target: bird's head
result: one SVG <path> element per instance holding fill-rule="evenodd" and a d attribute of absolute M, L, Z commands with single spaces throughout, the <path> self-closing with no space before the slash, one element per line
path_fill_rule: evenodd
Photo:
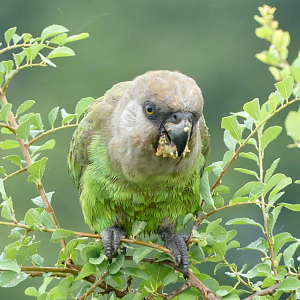
<path fill-rule="evenodd" d="M 141 174 L 144 172 L 151 175 L 172 174 L 192 169 L 195 165 L 200 154 L 201 143 L 201 139 L 199 131 L 199 121 L 201 117 L 203 109 L 203 99 L 201 91 L 194 80 L 189 77 L 178 72 L 164 71 L 150 71 L 138 77 L 132 81 L 118 105 L 121 115 L 115 114 L 114 120 L 119 123 L 113 136 L 118 136 L 115 141 L 122 140 L 123 158 L 119 158 L 118 161 L 125 161 L 128 157 L 128 163 L 135 165 L 135 169 L 139 169 Z"/>

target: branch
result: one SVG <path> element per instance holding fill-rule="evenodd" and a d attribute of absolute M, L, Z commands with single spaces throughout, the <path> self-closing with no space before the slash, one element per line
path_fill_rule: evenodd
<path fill-rule="evenodd" d="M 3 180 L 4 183 L 7 179 L 8 179 L 14 176 L 23 172 L 27 171 L 28 168 L 26 167 L 23 168 L 18 170 L 6 176 Z"/>
<path fill-rule="evenodd" d="M 15 132 L 14 128 L 13 128 L 10 126 L 4 123 L 0 122 L 0 127 L 6 128 L 11 131 L 11 132 L 15 134 Z"/>
<path fill-rule="evenodd" d="M 268 288 L 257 292 L 248 297 L 243 299 L 244 300 L 252 300 L 253 298 L 257 296 L 272 295 L 279 285 L 279 283 L 275 283 L 274 285 Z"/>
<path fill-rule="evenodd" d="M 190 282 L 187 282 L 185 283 L 180 287 L 175 290 L 171 293 L 167 295 L 159 295 L 162 297 L 167 300 L 172 299 L 183 292 L 191 286 Z"/>
<path fill-rule="evenodd" d="M 266 207 L 264 195 L 262 193 L 261 199 L 261 203 L 262 203 L 261 207 L 263 216 L 264 224 L 264 233 L 266 237 L 269 246 L 270 252 L 270 259 L 273 271 L 275 276 L 277 276 L 277 268 L 275 260 L 274 250 L 274 246 L 271 238 L 272 238 L 271 234 L 269 230 L 268 216 L 266 212 L 265 205 Z M 259 164 L 259 171 L 260 169 L 259 181 L 263 183 L 264 176 L 263 163 L 264 152 L 261 145 L 262 134 L 260 130 L 258 132 L 258 144 Z"/>
<path fill-rule="evenodd" d="M 17 48 L 26 47 L 30 47 L 33 45 L 30 43 L 28 44 L 24 43 L 23 44 L 19 44 L 10 46 L 8 46 L 0 50 L 0 54 L 4 53 L 10 50 L 16 49 Z M 45 45 L 45 49 L 46 48 L 54 50 L 56 48 L 54 47 L 50 47 L 52 46 Z"/>
<path fill-rule="evenodd" d="M 125 238 L 120 240 L 123 241 L 121 242 L 134 244 L 148 247 L 153 248 L 161 252 L 162 252 L 169 254 L 172 258 L 173 256 L 169 249 L 160 245 L 152 243 L 139 240 Z M 24 229 L 28 231 L 53 232 L 52 233 L 56 231 L 57 229 L 48 228 L 44 227 L 40 227 L 39 230 L 34 229 L 24 224 L 23 224 L 16 222 L 17 223 L 12 222 L 0 221 L 0 225 L 3 225 L 12 227 L 16 227 Z M 85 237 L 97 239 L 101 239 L 102 238 L 100 234 L 87 233 L 75 231 L 72 231 L 76 236 L 81 237 Z"/>
<path fill-rule="evenodd" d="M 42 62 L 33 64 L 31 63 L 23 65 L 20 67 L 18 67 L 6 81 L 5 84 L 4 84 L 2 89 L 3 93 L 5 92 L 8 87 L 8 86 L 10 82 L 19 71 L 28 67 L 32 67 L 39 66 L 46 67 L 47 65 Z"/>
<path fill-rule="evenodd" d="M 42 199 L 47 212 L 50 214 L 53 221 L 55 225 L 59 228 L 59 224 L 55 214 L 51 205 L 47 198 L 46 193 L 42 184 L 39 179 L 36 182 L 36 187 Z M 28 145 L 24 143 L 25 142 L 16 135 L 16 138 L 19 144 L 25 160 L 26 160 L 27 164 L 27 169 L 32 163 L 31 157 L 30 155 Z M 14 129 L 15 131 L 18 127 L 18 125 L 12 112 L 10 112 L 9 115 L 9 120 L 11 125 Z M 8 103 L 4 90 L 0 93 L 1 100 L 3 105 L 7 104 Z M 64 249 L 66 245 L 66 243 L 64 239 L 63 238 L 60 242 L 62 249 Z"/>
<path fill-rule="evenodd" d="M 244 141 L 237 150 L 232 158 L 227 164 L 223 171 L 222 171 L 214 185 L 211 188 L 211 192 L 219 185 L 223 177 L 233 162 L 237 157 L 240 152 L 244 147 L 246 145 L 250 138 L 252 138 L 257 131 L 269 120 L 275 115 L 285 108 L 294 103 L 300 100 L 300 98 L 296 98 L 292 100 L 288 102 L 287 102 L 272 113 L 259 124 L 250 134 Z"/>
<path fill-rule="evenodd" d="M 36 137 L 29 141 L 28 146 L 29 144 L 29 146 L 33 144 L 38 140 L 43 137 L 49 134 L 57 131 L 62 129 L 76 127 L 79 125 L 77 124 L 68 124 L 70 125 L 66 125 L 59 127 L 53 128 L 49 130 L 42 133 Z"/>
<path fill-rule="evenodd" d="M 83 300 L 87 298 L 89 294 L 91 294 L 104 280 L 109 274 L 109 271 L 107 271 L 96 281 L 95 282 L 88 290 L 87 292 L 83 294 L 80 298 L 77 299 L 79 300 Z"/>

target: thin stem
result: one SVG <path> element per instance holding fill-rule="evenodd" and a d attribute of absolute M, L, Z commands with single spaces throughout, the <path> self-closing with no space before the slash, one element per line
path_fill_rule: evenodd
<path fill-rule="evenodd" d="M 96 281 L 95 282 L 88 290 L 87 292 L 83 294 L 80 298 L 77 299 L 79 300 L 83 300 L 87 298 L 88 296 L 89 295 L 100 285 L 109 274 L 109 271 L 107 271 L 102 275 L 104 276 L 102 276 Z"/>
<path fill-rule="evenodd" d="M 15 132 L 14 128 L 13 128 L 7 124 L 0 122 L 0 127 L 6 128 L 12 132 L 12 133 L 16 133 Z"/>
<path fill-rule="evenodd" d="M 173 299 L 175 297 L 183 292 L 189 288 L 191 284 L 189 283 L 191 282 L 187 282 L 185 283 L 181 286 L 175 290 L 171 293 L 167 295 L 159 295 L 162 297 L 167 300 Z"/>
<path fill-rule="evenodd" d="M 55 214 L 51 205 L 47 198 L 46 193 L 42 184 L 40 180 L 36 180 L 36 186 L 39 193 L 43 201 L 46 211 L 50 214 L 53 221 L 55 225 L 59 228 L 59 224 Z M 28 145 L 21 139 L 16 135 L 16 138 L 20 146 L 22 153 L 27 164 L 27 169 L 32 163 L 31 157 L 30 155 Z M 12 112 L 10 112 L 9 115 L 9 119 L 11 126 L 15 129 L 13 130 L 17 130 L 18 126 L 18 125 Z M 4 90 L 0 93 L 2 104 L 4 105 L 8 103 Z M 63 238 L 60 242 L 62 249 L 64 249 L 66 245 L 66 243 L 64 239 Z"/>
<path fill-rule="evenodd" d="M 23 168 L 18 170 L 6 176 L 3 180 L 3 182 L 4 182 L 8 179 L 14 176 L 24 172 L 27 171 L 28 168 L 26 167 Z"/>
<path fill-rule="evenodd" d="M 16 49 L 17 48 L 26 47 L 30 47 L 33 45 L 30 43 L 28 44 L 24 43 L 23 44 L 19 44 L 10 46 L 8 46 L 0 50 L 0 54 L 4 53 L 10 50 Z M 45 48 L 54 50 L 56 48 L 54 47 L 50 47 L 52 46 L 45 45 Z"/>
<path fill-rule="evenodd" d="M 227 266 L 236 277 L 236 278 L 238 281 L 240 283 L 244 285 L 250 289 L 251 289 L 252 292 L 255 292 L 255 289 L 252 287 L 246 282 L 242 279 L 238 273 L 231 265 L 226 259 L 224 255 L 223 257 L 223 260 Z"/>
<path fill-rule="evenodd" d="M 8 86 L 10 82 L 20 70 L 30 67 L 41 66 L 43 67 L 48 66 L 42 62 L 41 63 L 37 63 L 33 64 L 32 63 L 23 65 L 24 66 L 19 67 L 14 71 L 16 72 L 13 72 L 11 76 L 8 78 L 3 86 L 2 91 L 4 93 L 8 87 Z"/>
<path fill-rule="evenodd" d="M 193 241 L 190 240 L 193 238 L 193 234 L 192 234 L 194 230 L 197 230 L 197 228 L 202 222 L 204 220 L 208 218 L 212 215 L 220 211 L 234 207 L 247 204 L 258 204 L 262 203 L 260 201 L 254 202 L 246 201 L 248 202 L 242 202 L 226 205 L 210 212 L 206 214 L 200 213 L 195 222 L 194 223 L 192 230 L 187 241 L 187 244 L 189 244 Z"/>
<path fill-rule="evenodd" d="M 272 266 L 273 272 L 274 270 L 274 275 L 277 276 L 277 267 L 275 261 L 274 251 L 273 248 L 273 244 L 269 230 L 268 220 L 268 216 L 266 212 L 265 205 L 266 207 L 264 195 L 262 195 L 261 198 L 261 207 L 264 221 L 265 233 L 266 238 L 269 245 L 270 253 L 270 258 Z M 264 178 L 263 162 L 264 152 L 261 145 L 262 131 L 258 130 L 258 146 L 259 162 L 259 166 L 260 174 L 259 179 L 263 184 Z"/>
<path fill-rule="evenodd" d="M 240 152 L 244 147 L 246 145 L 250 138 L 252 138 L 259 129 L 269 120 L 275 115 L 285 108 L 294 103 L 300 100 L 300 98 L 296 98 L 292 100 L 288 102 L 287 102 L 272 113 L 259 124 L 250 134 L 239 147 L 232 158 L 227 164 L 226 166 L 221 173 L 215 183 L 211 188 L 211 192 L 219 185 L 223 177 L 233 162 L 237 157 Z"/>
<path fill-rule="evenodd" d="M 242 300 L 252 300 L 254 297 L 267 295 L 271 295 L 275 292 L 279 285 L 279 283 L 275 283 L 274 285 L 266 289 L 256 292 L 250 296 L 247 297 Z"/>
<path fill-rule="evenodd" d="M 49 130 L 42 133 L 36 137 L 29 141 L 28 146 L 29 144 L 29 146 L 33 144 L 41 138 L 51 133 L 53 133 L 62 129 L 76 127 L 79 125 L 77 124 L 68 124 L 70 125 L 66 125 L 59 127 L 53 128 Z"/>

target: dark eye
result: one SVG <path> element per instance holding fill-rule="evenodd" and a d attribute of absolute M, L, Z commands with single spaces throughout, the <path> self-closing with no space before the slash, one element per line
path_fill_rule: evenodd
<path fill-rule="evenodd" d="M 145 106 L 146 113 L 149 115 L 153 115 L 154 111 L 154 107 L 152 105 L 148 104 Z"/>

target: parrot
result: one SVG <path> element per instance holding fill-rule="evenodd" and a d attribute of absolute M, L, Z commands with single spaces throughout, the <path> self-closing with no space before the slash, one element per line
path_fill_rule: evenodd
<path fill-rule="evenodd" d="M 112 258 L 119 250 L 125 255 L 126 249 L 121 244 L 122 239 L 130 235 L 133 223 L 137 221 L 146 221 L 145 234 L 157 233 L 174 257 L 176 262 L 182 270 L 185 278 L 188 270 L 188 249 L 186 245 L 186 236 L 176 232 L 177 220 L 179 216 L 197 212 L 201 204 L 200 180 L 210 149 L 210 138 L 203 114 L 204 101 L 201 90 L 193 79 L 177 71 L 158 70 L 149 71 L 133 80 L 117 83 L 101 97 L 95 100 L 89 107 L 74 133 L 70 143 L 68 155 L 68 172 L 78 191 L 85 222 L 96 232 L 101 234 L 105 255 L 111 264 Z"/>

